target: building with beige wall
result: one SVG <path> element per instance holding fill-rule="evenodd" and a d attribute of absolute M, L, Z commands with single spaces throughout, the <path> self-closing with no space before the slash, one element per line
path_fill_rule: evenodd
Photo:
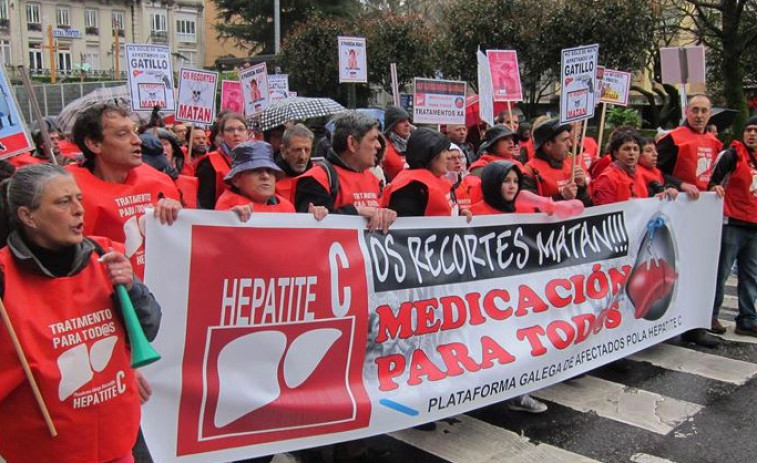
<path fill-rule="evenodd" d="M 222 21 L 218 13 L 215 3 L 211 0 L 204 0 L 205 13 L 203 29 L 206 39 L 206 43 L 204 65 L 207 68 L 215 67 L 217 58 L 226 57 L 242 58 L 250 56 L 250 52 L 243 48 L 237 47 L 233 40 L 225 40 L 217 39 L 217 33 L 214 27 L 218 22 Z"/>
<path fill-rule="evenodd" d="M 187 0 L 163 2 L 145 2 L 129 0 L 86 0 L 74 2 L 59 2 L 47 0 L 0 0 L 0 61 L 6 69 L 24 65 L 35 75 L 50 75 L 51 60 L 55 61 L 56 73 L 61 77 L 77 74 L 82 70 L 90 77 L 112 76 L 116 65 L 114 51 L 118 32 L 120 72 L 125 71 L 124 44 L 130 42 L 168 44 L 174 54 L 174 65 L 202 67 L 204 52 L 204 37 L 202 31 L 204 6 L 202 0 Z M 54 47 L 51 55 L 48 29 L 51 25 Z"/>

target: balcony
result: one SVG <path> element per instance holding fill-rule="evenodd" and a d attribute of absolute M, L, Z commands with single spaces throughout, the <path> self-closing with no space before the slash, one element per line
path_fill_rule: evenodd
<path fill-rule="evenodd" d="M 9 31 L 10 27 L 10 20 L 8 19 L 0 19 L 0 31 L 6 32 Z"/>
<path fill-rule="evenodd" d="M 42 31 L 42 27 L 41 23 L 27 23 L 27 30 L 30 31 L 36 31 L 40 32 Z"/>
<path fill-rule="evenodd" d="M 154 43 L 168 43 L 168 36 L 167 31 L 153 31 L 150 35 L 151 41 Z"/>
<path fill-rule="evenodd" d="M 196 43 L 197 39 L 196 38 L 196 34 L 181 33 L 177 33 L 176 35 L 178 42 L 187 43 Z"/>
<path fill-rule="evenodd" d="M 85 33 L 86 35 L 99 36 L 99 28 L 97 27 L 86 27 L 85 29 Z"/>
<path fill-rule="evenodd" d="M 118 30 L 118 33 L 119 37 L 125 37 L 125 32 L 122 28 Z M 113 30 L 112 33 L 113 36 L 115 36 L 115 30 Z"/>

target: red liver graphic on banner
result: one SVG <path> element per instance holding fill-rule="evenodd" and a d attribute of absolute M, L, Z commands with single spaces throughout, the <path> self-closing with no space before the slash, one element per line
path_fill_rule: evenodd
<path fill-rule="evenodd" d="M 179 434 L 177 454 L 181 455 L 357 429 L 368 426 L 371 409 L 362 377 L 367 331 L 367 287 L 364 264 L 356 230 L 329 231 L 329 240 L 325 240 L 317 233 L 302 234 L 298 229 L 247 228 L 241 241 L 239 228 L 193 226 L 186 342 L 179 416 Z M 266 244 L 280 240 L 299 243 L 310 255 L 301 259 L 286 258 L 286 250 Z M 224 249 L 223 255 L 235 256 L 226 262 L 210 261 L 211 250 Z M 188 365 L 203 365 L 201 370 Z"/>

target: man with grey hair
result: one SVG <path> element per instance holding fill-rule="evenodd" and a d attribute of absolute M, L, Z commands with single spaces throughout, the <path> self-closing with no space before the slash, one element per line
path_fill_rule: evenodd
<path fill-rule="evenodd" d="M 284 197 L 293 202 L 293 188 L 294 180 L 312 167 L 311 158 L 311 154 L 314 136 L 312 131 L 302 124 L 298 124 L 286 129 L 283 135 L 282 148 L 276 163 L 283 171 L 285 176 L 276 181 L 276 194 Z"/>
<path fill-rule="evenodd" d="M 355 111 L 350 111 L 336 119 L 332 139 L 332 149 L 327 152 L 324 162 L 314 166 L 298 178 L 295 183 L 294 203 L 298 212 L 307 211 L 310 205 L 326 207 L 331 213 L 362 216 L 369 219 L 368 230 L 382 229 L 385 233 L 396 218 L 396 212 L 379 206 L 380 187 L 378 178 L 369 170 L 376 162 L 378 151 L 381 147 L 378 121 Z"/>

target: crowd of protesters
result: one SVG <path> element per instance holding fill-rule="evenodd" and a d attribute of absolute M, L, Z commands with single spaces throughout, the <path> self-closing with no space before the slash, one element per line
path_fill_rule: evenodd
<path fill-rule="evenodd" d="M 51 119 L 44 120 L 52 147 L 46 147 L 38 126 L 33 132 L 36 151 L 1 162 L 2 186 L 0 234 L 6 246 L 0 251 L 0 293 L 30 348 L 41 390 L 57 397 L 53 352 L 49 348 L 51 334 L 40 328 L 112 305 L 112 286 L 124 283 L 135 303 L 146 333 L 156 336 L 161 310 L 141 281 L 144 271 L 144 237 L 140 215 L 148 205 L 162 224 L 172 225 L 183 208 L 214 209 L 236 214 L 242 222 L 259 213 L 310 213 L 319 221 L 331 213 L 365 217 L 368 229 L 386 233 L 398 217 L 465 216 L 469 222 L 476 216 L 509 213 L 551 213 L 560 202 L 576 213 L 588 207 L 650 197 L 674 201 L 680 193 L 696 200 L 701 192 L 713 191 L 725 201 L 723 232 L 710 331 L 721 335 L 726 330 L 717 319 L 725 284 L 735 262 L 739 269 L 737 335 L 757 336 L 757 138 L 757 117 L 751 118 L 728 150 L 707 128 L 712 104 L 706 95 L 691 96 L 684 124 L 652 142 L 630 127 L 617 128 L 602 151 L 590 137 L 581 140 L 577 126 L 542 117 L 530 124 L 504 112 L 493 127 L 450 125 L 436 129 L 412 126 L 409 113 L 392 105 L 385 112 L 385 124 L 352 110 L 336 116 L 332 133 L 323 138 L 296 120 L 257 136 L 241 114 L 221 113 L 211 130 L 179 124 L 169 127 L 154 117 L 149 125 L 139 128 L 124 110 L 105 103 L 86 108 L 78 117 L 68 139 Z M 12 463 L 35 451 L 35 461 L 129 462 L 138 431 L 139 399 L 149 399 L 149 382 L 124 366 L 127 344 L 119 342 L 114 354 L 127 372 L 125 393 L 92 411 L 76 410 L 63 400 L 51 410 L 63 433 L 75 432 L 111 436 L 94 446 L 83 441 L 79 449 L 59 449 L 39 421 L 20 419 L 36 406 L 4 328 L 0 335 L 0 428 L 0 453 Z M 334 454 L 339 461 L 369 461 L 369 451 L 361 441 L 339 445 Z M 547 411 L 547 406 L 526 394 L 509 402 L 510 409 L 537 413 Z M 712 348 L 719 342 L 704 330 L 693 330 L 683 334 L 683 340 Z M 52 296 L 62 292 L 77 302 L 75 311 Z M 24 308 L 32 303 L 43 308 L 33 318 Z M 122 341 L 124 328 L 118 327 L 115 337 Z M 49 152 L 62 167 L 50 165 Z M 20 286 L 40 291 L 13 291 Z"/>

